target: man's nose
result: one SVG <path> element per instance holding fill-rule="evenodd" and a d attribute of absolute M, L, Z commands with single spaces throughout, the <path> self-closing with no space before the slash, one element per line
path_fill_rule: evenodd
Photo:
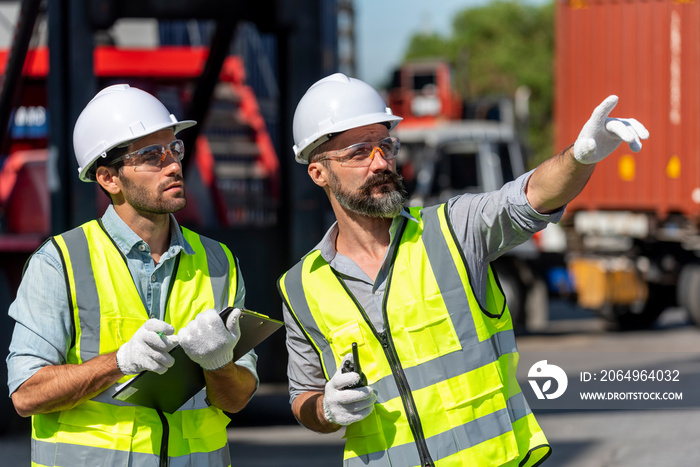
<path fill-rule="evenodd" d="M 182 164 L 177 159 L 174 155 L 169 149 L 165 149 L 161 157 L 161 164 L 162 168 L 168 172 L 173 173 L 182 172 Z"/>
<path fill-rule="evenodd" d="M 370 156 L 371 160 L 370 168 L 376 172 L 385 170 L 389 163 L 385 159 L 384 153 L 381 148 L 375 147 L 372 152 Z"/>

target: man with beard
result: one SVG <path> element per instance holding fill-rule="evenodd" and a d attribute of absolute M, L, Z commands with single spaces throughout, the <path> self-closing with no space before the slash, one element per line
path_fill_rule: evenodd
<path fill-rule="evenodd" d="M 112 201 L 102 217 L 50 239 L 29 259 L 23 279 L 9 313 L 16 322 L 7 362 L 11 397 L 19 415 L 32 417 L 32 466 L 143 466 L 150 465 L 207 466 L 230 466 L 226 428 L 230 419 L 223 413 L 241 411 L 257 389 L 256 355 L 252 351 L 233 363 L 233 350 L 240 336 L 237 309 L 224 322 L 217 312 L 226 307 L 244 307 L 245 288 L 237 262 L 226 246 L 179 226 L 173 214 L 186 206 L 182 167 L 185 147 L 175 134 L 197 122 L 177 120 L 153 95 L 127 85 L 113 85 L 99 92 L 85 107 L 74 126 L 74 146 L 81 181 L 96 182 Z M 114 400 L 115 386 L 146 370 L 163 374 L 174 362 L 169 352 L 178 342 L 190 358 L 202 367 L 207 386 L 173 414 Z"/>
<path fill-rule="evenodd" d="M 439 206 L 402 208 L 407 196 L 395 164 L 400 142 L 389 134 L 402 118 L 393 115 L 377 92 L 361 81 L 336 73 L 312 85 L 297 106 L 293 124 L 296 161 L 307 164 L 309 177 L 327 193 L 337 221 L 315 248 L 279 279 L 289 352 L 288 372 L 292 410 L 299 422 L 316 432 L 329 433 L 346 426 L 345 466 L 483 466 L 487 465 L 532 466 L 541 464 L 552 452 L 516 381 L 517 352 L 512 324 L 502 291 L 488 263 L 562 216 L 564 206 L 582 190 L 596 165 L 624 140 L 636 152 L 649 134 L 637 120 L 607 118 L 618 99 L 612 95 L 596 109 L 574 145 L 494 193 L 460 195 Z"/>

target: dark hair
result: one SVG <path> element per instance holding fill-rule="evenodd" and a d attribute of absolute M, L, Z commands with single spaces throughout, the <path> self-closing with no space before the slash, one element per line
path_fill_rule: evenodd
<path fill-rule="evenodd" d="M 107 152 L 106 157 L 99 157 L 88 171 L 87 175 L 89 179 L 96 180 L 96 172 L 99 167 L 110 166 L 119 171 L 124 165 L 123 160 L 113 164 L 112 163 L 115 159 L 122 156 L 127 153 L 128 145 L 123 147 L 117 147 L 113 148 Z M 111 200 L 111 195 L 100 184 L 100 188 Z"/>
<path fill-rule="evenodd" d="M 313 149 L 310 153 L 308 159 L 309 163 L 313 163 L 315 158 L 316 158 L 320 155 L 329 150 L 328 147 L 332 138 L 335 134 L 329 135 L 329 139 L 328 139 Z M 322 164 L 326 161 L 321 161 Z"/>

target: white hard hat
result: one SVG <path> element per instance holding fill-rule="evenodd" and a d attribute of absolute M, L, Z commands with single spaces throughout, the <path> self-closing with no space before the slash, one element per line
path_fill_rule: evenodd
<path fill-rule="evenodd" d="M 89 170 L 99 157 L 105 157 L 108 151 L 119 146 L 125 146 L 136 140 L 161 130 L 170 128 L 175 133 L 195 125 L 196 121 L 188 120 L 179 122 L 156 97 L 144 91 L 125 84 L 116 84 L 108 87 L 99 92 L 85 107 L 76 121 L 73 136 L 74 151 L 79 167 L 79 179 L 85 182 L 94 181 L 94 175 Z"/>
<path fill-rule="evenodd" d="M 394 115 L 376 90 L 359 79 L 350 78 L 341 73 L 335 73 L 318 81 L 309 88 L 297 106 L 293 121 L 294 152 L 296 161 L 307 165 L 310 153 L 321 144 L 329 139 L 332 134 L 375 123 L 386 123 L 391 131 L 403 118 Z"/>

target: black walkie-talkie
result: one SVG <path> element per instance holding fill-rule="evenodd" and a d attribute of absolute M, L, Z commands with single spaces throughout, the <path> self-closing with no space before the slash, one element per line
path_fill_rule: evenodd
<path fill-rule="evenodd" d="M 346 360 L 341 370 L 342 373 L 357 372 L 360 376 L 359 381 L 355 384 L 346 387 L 345 389 L 351 389 L 360 387 L 367 386 L 367 381 L 366 377 L 362 371 L 358 354 L 358 347 L 356 342 L 352 342 L 352 347 L 353 361 Z"/>

